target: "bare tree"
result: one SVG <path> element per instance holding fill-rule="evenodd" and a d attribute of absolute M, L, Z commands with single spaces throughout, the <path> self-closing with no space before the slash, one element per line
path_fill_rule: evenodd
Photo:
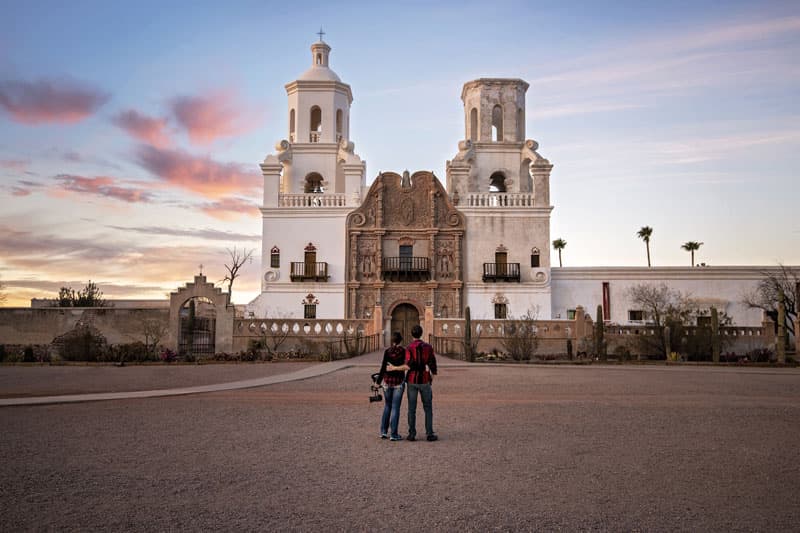
<path fill-rule="evenodd" d="M 657 355 L 668 356 L 667 350 L 668 346 L 675 346 L 679 343 L 670 341 L 682 338 L 682 326 L 688 322 L 694 303 L 688 294 L 684 294 L 679 291 L 671 289 L 664 283 L 659 285 L 645 284 L 634 285 L 628 289 L 628 297 L 632 304 L 640 307 L 646 320 L 652 323 L 656 335 L 641 335 L 637 337 L 641 343 L 644 350 L 653 352 Z M 666 339 L 668 333 L 670 338 Z"/>
<path fill-rule="evenodd" d="M 227 273 L 222 282 L 228 282 L 227 290 L 230 296 L 232 293 L 232 287 L 234 282 L 240 275 L 240 271 L 244 264 L 252 260 L 252 256 L 255 250 L 253 249 L 246 250 L 244 249 L 240 250 L 234 246 L 233 249 L 228 248 L 227 251 L 230 258 L 229 263 L 224 264 Z"/>
<path fill-rule="evenodd" d="M 140 332 L 144 338 L 144 341 L 146 352 L 151 355 L 155 355 L 158 346 L 163 338 L 168 334 L 169 328 L 163 321 L 153 318 L 144 318 L 140 324 Z"/>
<path fill-rule="evenodd" d="M 800 296 L 800 271 L 785 266 L 780 264 L 777 271 L 762 271 L 763 277 L 758 283 L 755 289 L 743 295 L 742 302 L 749 307 L 763 310 L 777 324 L 779 295 L 783 292 L 785 307 L 785 326 L 792 336 L 800 333 L 795 331 L 794 322 L 798 314 L 800 302 L 797 301 Z"/>
<path fill-rule="evenodd" d="M 535 322 L 538 315 L 538 310 L 529 310 L 517 319 L 509 318 L 506 323 L 504 330 L 504 335 L 501 342 L 504 349 L 514 360 L 530 360 L 534 355 L 538 345 L 537 331 Z"/>

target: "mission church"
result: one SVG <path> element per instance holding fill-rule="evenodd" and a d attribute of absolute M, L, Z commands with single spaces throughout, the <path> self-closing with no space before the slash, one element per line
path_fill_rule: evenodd
<path fill-rule="evenodd" d="M 741 326 L 761 326 L 762 312 L 742 305 L 742 291 L 755 286 L 763 275 L 762 267 L 591 267 L 551 268 L 550 219 L 553 209 L 548 188 L 553 165 L 538 153 L 538 142 L 526 138 L 526 82 L 520 79 L 480 78 L 463 84 L 464 135 L 452 160 L 446 163 L 445 184 L 431 172 L 381 172 L 368 187 L 366 163 L 356 152 L 350 133 L 351 88 L 330 67 L 331 47 L 321 39 L 311 45 L 311 67 L 285 87 L 288 99 L 288 135 L 260 165 L 264 180 L 261 294 L 246 306 L 249 316 L 321 319 L 374 319 L 385 325 L 384 331 L 409 331 L 411 325 L 439 318 L 459 318 L 469 305 L 473 318 L 501 319 L 534 311 L 540 319 L 574 319 L 576 309 L 603 306 L 604 320 L 620 324 L 640 323 L 643 315 L 628 302 L 627 289 L 637 283 L 664 283 L 692 295 L 700 308 L 717 307 Z"/>

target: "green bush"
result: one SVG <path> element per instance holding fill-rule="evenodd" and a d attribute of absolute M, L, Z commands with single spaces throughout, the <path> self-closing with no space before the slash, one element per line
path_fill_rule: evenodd
<path fill-rule="evenodd" d="M 61 336 L 59 340 L 61 344 L 61 358 L 66 361 L 84 361 L 93 362 L 98 361 L 111 360 L 112 355 L 109 351 L 105 338 L 97 331 L 87 326 L 79 326 L 74 329 Z"/>

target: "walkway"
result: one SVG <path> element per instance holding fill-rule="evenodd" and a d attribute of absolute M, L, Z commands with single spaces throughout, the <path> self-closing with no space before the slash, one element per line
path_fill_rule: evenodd
<path fill-rule="evenodd" d="M 177 388 L 137 391 L 41 396 L 10 398 L 0 399 L 0 407 L 9 406 L 38 405 L 146 398 L 187 395 L 231 390 L 252 388 L 281 383 L 308 379 L 324 375 L 355 366 L 379 368 L 383 350 L 352 358 L 317 364 L 294 372 L 258 378 L 223 383 Z M 447 366 L 458 365 L 458 361 L 442 357 L 440 360 L 442 365 Z"/>

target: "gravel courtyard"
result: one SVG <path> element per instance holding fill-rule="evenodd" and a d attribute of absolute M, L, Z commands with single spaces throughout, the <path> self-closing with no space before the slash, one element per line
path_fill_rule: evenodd
<path fill-rule="evenodd" d="M 258 388 L 189 396 L 43 406 L 0 408 L 0 531 L 41 530 L 285 530 L 398 531 L 633 530 L 796 531 L 800 522 L 800 460 L 800 373 L 795 369 L 641 366 L 518 366 L 444 365 L 434 385 L 435 426 L 439 442 L 388 442 L 377 438 L 382 404 L 368 404 L 370 373 L 378 370 L 377 354 L 356 360 L 358 366 L 311 379 Z M 48 368 L 12 368 L 0 368 L 0 395 L 21 395 L 26 383 L 39 383 L 36 394 L 49 393 L 41 382 Z M 80 370 L 60 369 L 58 391 L 85 390 Z M 158 383 L 179 387 L 194 378 L 188 366 Z M 234 365 L 222 375 L 241 379 L 248 365 Z M 115 381 L 117 390 L 133 390 Z"/>

